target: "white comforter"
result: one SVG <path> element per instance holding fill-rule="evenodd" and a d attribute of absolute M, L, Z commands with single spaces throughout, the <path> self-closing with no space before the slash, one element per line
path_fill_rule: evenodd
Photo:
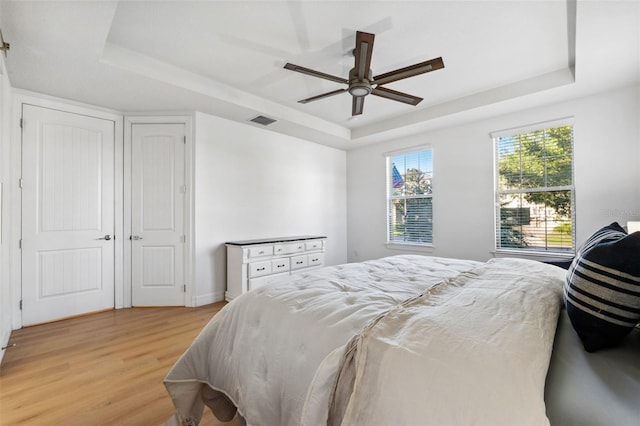
<path fill-rule="evenodd" d="M 224 416 L 228 398 L 251 425 L 326 425 L 329 410 L 332 422 L 347 424 L 427 424 L 433 416 L 435 423 L 458 424 L 465 419 L 480 420 L 484 423 L 507 419 L 512 423 L 544 424 L 543 385 L 560 304 L 563 274 L 561 269 L 529 261 L 497 260 L 484 265 L 477 262 L 408 255 L 321 269 L 293 277 L 248 293 L 234 300 L 213 318 L 169 373 L 164 381 L 176 407 L 175 422 L 199 421 L 203 408 L 203 397 Z M 496 417 L 483 414 L 490 412 L 507 413 Z M 336 385 L 336 372 L 342 372 Z"/>

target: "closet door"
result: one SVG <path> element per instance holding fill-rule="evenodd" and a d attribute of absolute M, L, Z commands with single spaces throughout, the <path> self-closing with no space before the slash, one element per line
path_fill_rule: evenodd
<path fill-rule="evenodd" d="M 22 307 L 23 325 L 29 325 L 101 310 L 114 309 L 114 121 L 29 105 L 23 105 L 22 187 Z"/>
<path fill-rule="evenodd" d="M 158 306 L 185 305 L 184 252 L 185 168 L 185 124 L 132 124 L 132 180 L 131 184 L 132 228 L 131 242 L 132 280 L 132 306 Z"/>

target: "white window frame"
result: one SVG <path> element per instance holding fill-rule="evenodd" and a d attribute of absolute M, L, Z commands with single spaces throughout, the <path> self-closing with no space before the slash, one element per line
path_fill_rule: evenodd
<path fill-rule="evenodd" d="M 396 197 L 392 196 L 391 191 L 393 176 L 392 157 L 400 155 L 405 155 L 416 154 L 423 151 L 430 151 L 432 159 L 432 168 L 433 170 L 433 149 L 431 145 L 422 145 L 395 151 L 387 152 L 384 154 L 386 162 L 386 225 L 386 248 L 399 249 L 407 248 L 413 250 L 417 249 L 422 250 L 426 249 L 429 250 L 433 248 L 434 221 L 433 202 L 433 188 L 430 194 L 426 194 L 415 196 L 406 196 Z M 391 239 L 391 225 L 392 221 L 391 202 L 394 199 L 418 199 L 416 198 L 424 199 L 428 198 L 431 199 L 431 241 L 427 242 L 398 241 Z M 433 186 L 433 181 L 434 171 L 431 169 L 431 181 Z"/>
<path fill-rule="evenodd" d="M 496 254 L 526 256 L 541 258 L 570 258 L 575 255 L 576 247 L 576 214 L 575 191 L 575 153 L 574 146 L 575 136 L 574 121 L 573 117 L 547 121 L 529 125 L 497 131 L 490 134 L 492 141 L 494 152 L 494 201 L 495 205 L 494 212 L 494 245 Z M 572 126 L 571 173 L 571 185 L 555 186 L 546 186 L 538 188 L 527 188 L 499 190 L 498 138 L 564 126 Z M 499 246 L 500 234 L 500 194 L 519 193 L 565 191 L 571 191 L 571 202 L 572 246 L 570 250 L 559 250 L 536 248 L 522 248 L 512 247 L 504 248 Z"/>

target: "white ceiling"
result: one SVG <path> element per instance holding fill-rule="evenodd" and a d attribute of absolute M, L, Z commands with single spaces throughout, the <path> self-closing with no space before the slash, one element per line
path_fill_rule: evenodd
<path fill-rule="evenodd" d="M 267 129 L 346 149 L 423 130 L 431 127 L 584 95 L 640 82 L 640 1 L 440 1 L 90 1 L 0 1 L 0 27 L 11 48 L 5 62 L 14 87 L 125 112 L 170 112 L 198 110 L 245 123 L 258 114 L 279 120 Z M 425 98 L 416 107 L 368 95 L 362 116 L 351 118 L 351 97 L 346 93 L 303 105 L 296 101 L 340 88 L 340 84 L 282 69 L 286 61 L 345 78 L 354 61 L 352 53 L 357 29 L 376 34 L 371 67 L 375 75 L 441 56 L 446 68 L 389 84 L 390 88 Z"/>

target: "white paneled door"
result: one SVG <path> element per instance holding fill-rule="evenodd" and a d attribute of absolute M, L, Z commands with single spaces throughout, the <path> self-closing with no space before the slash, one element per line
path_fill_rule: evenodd
<path fill-rule="evenodd" d="M 114 307 L 114 121 L 28 105 L 23 105 L 22 187 L 23 218 L 22 229 L 22 309 L 23 325 L 29 325 Z"/>
<path fill-rule="evenodd" d="M 131 135 L 131 159 L 132 167 L 131 190 L 131 249 L 132 301 L 133 306 L 185 306 L 184 255 L 185 235 L 184 231 L 185 175 L 185 124 L 132 124 Z"/>

